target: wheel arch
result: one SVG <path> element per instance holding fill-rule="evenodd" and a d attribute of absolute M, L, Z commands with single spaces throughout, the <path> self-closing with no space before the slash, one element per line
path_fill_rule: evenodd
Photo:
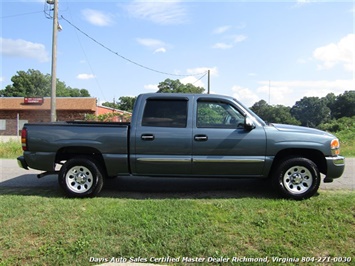
<path fill-rule="evenodd" d="M 299 157 L 306 158 L 312 161 L 316 164 L 318 169 L 322 174 L 326 174 L 327 170 L 327 166 L 325 157 L 321 151 L 313 149 L 305 149 L 291 148 L 289 149 L 285 149 L 278 152 L 275 157 L 271 168 L 271 172 L 277 168 L 280 163 L 286 159 L 292 157 Z"/>
<path fill-rule="evenodd" d="M 91 158 L 100 165 L 97 166 L 103 171 L 103 174 L 107 175 L 106 165 L 103 157 L 101 152 L 98 150 L 94 148 L 85 146 L 69 146 L 67 147 L 63 147 L 57 151 L 55 161 L 55 163 L 59 163 L 62 164 L 61 162 L 70 160 L 71 159 L 77 157 L 86 157 Z"/>

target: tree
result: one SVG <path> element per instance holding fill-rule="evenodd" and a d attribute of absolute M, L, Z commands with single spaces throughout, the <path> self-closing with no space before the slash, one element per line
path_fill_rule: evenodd
<path fill-rule="evenodd" d="M 327 106 L 327 102 L 324 98 L 320 99 L 319 97 L 304 97 L 299 102 L 298 100 L 291 109 L 291 113 L 294 117 L 300 121 L 303 126 L 315 127 L 322 123 L 325 123 L 330 120 L 330 110 Z"/>
<path fill-rule="evenodd" d="M 335 114 L 334 112 L 335 108 L 336 98 L 337 98 L 335 94 L 333 93 L 329 93 L 323 98 L 325 101 L 327 106 L 330 110 L 331 111 L 330 116 L 331 119 L 333 119 Z"/>
<path fill-rule="evenodd" d="M 17 71 L 17 75 L 15 75 L 11 78 L 12 84 L 6 86 L 5 90 L 0 90 L 0 95 L 6 97 L 36 97 L 34 96 L 49 97 L 51 94 L 51 76 L 48 74 L 42 74 L 39 70 L 29 69 L 27 72 L 23 71 Z M 57 79 L 56 86 L 56 96 L 61 97 L 90 97 L 89 92 L 85 89 L 80 89 L 68 87 L 65 83 Z"/>
<path fill-rule="evenodd" d="M 137 98 L 138 97 L 123 96 L 119 98 L 119 109 L 122 110 L 132 112 L 134 104 Z"/>
<path fill-rule="evenodd" d="M 334 104 L 333 102 L 332 110 L 333 116 L 338 119 L 338 118 L 345 117 L 350 117 L 355 116 L 355 90 L 351 91 L 346 91 L 342 94 L 336 97 Z"/>
<path fill-rule="evenodd" d="M 186 84 L 186 85 L 181 83 L 180 80 L 175 80 L 167 79 L 164 81 L 159 83 L 158 88 L 160 89 L 156 92 L 159 93 L 197 93 L 199 94 L 204 92 L 204 88 L 200 87 L 197 87 L 190 83 Z"/>
<path fill-rule="evenodd" d="M 260 101 L 254 104 L 251 108 L 251 110 L 255 112 L 257 114 L 264 120 L 271 123 L 277 123 L 288 124 L 299 125 L 302 123 L 292 116 L 290 112 L 291 108 L 286 106 L 280 105 L 272 106 L 268 104 L 265 100 L 260 100 Z"/>
<path fill-rule="evenodd" d="M 123 96 L 119 98 L 119 102 L 117 104 L 114 100 L 114 102 L 105 102 L 101 105 L 106 106 L 112 108 L 121 110 L 125 111 L 132 112 L 135 101 L 137 97 Z"/>

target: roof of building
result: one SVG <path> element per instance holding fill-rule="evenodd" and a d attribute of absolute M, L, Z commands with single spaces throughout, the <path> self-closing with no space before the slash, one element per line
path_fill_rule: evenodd
<path fill-rule="evenodd" d="M 127 114 L 131 115 L 133 113 L 125 111 L 109 107 L 100 105 L 98 105 L 97 108 L 96 112 L 98 116 L 99 115 L 109 113 L 114 113 Z"/>
<path fill-rule="evenodd" d="M 25 103 L 25 97 L 0 97 L 0 110 L 51 110 L 51 97 L 43 97 L 43 103 Z M 96 98 L 86 97 L 56 97 L 56 110 L 75 110 L 96 111 Z"/>

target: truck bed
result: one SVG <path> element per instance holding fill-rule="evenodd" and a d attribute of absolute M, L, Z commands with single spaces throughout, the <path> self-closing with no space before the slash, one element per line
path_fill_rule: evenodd
<path fill-rule="evenodd" d="M 63 154 L 86 154 L 91 155 L 100 154 L 100 159 L 105 163 L 106 169 L 109 169 L 106 175 L 111 176 L 129 173 L 128 164 L 128 140 L 130 123 L 100 122 L 93 122 L 72 121 L 68 122 L 42 123 L 26 124 L 24 127 L 27 132 L 27 151 L 24 152 L 25 159 L 31 168 L 48 171 L 53 171 L 54 167 L 53 162 L 59 163 Z"/>

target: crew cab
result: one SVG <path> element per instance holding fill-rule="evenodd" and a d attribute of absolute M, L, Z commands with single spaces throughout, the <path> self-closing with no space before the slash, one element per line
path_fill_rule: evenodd
<path fill-rule="evenodd" d="M 31 168 L 45 171 L 42 175 L 57 173 L 60 185 L 69 197 L 93 197 L 101 191 L 105 178 L 121 176 L 185 177 L 240 178 L 253 178 L 270 179 L 277 191 L 284 197 L 294 199 L 304 199 L 313 196 L 318 190 L 321 180 L 321 173 L 325 175 L 324 182 L 331 182 L 342 175 L 345 165 L 345 159 L 340 154 L 339 140 L 330 133 L 305 127 L 277 124 L 267 124 L 248 108 L 232 97 L 220 95 L 198 94 L 151 93 L 139 95 L 135 103 L 131 123 L 65 122 L 41 123 L 29 123 L 23 126 L 22 137 L 23 156 L 18 157 L 19 165 L 26 169 Z"/>

